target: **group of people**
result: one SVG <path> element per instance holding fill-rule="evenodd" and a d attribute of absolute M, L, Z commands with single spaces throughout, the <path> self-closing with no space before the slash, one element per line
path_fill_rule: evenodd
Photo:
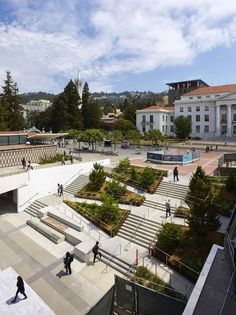
<path fill-rule="evenodd" d="M 205 151 L 206 153 L 210 151 L 213 151 L 213 146 L 212 145 L 208 146 L 207 144 Z M 215 146 L 215 151 L 219 150 L 218 149 L 218 145 Z"/>
<path fill-rule="evenodd" d="M 62 158 L 62 160 L 61 165 L 65 165 L 65 162 L 66 152 L 65 150 Z M 69 154 L 69 158 L 72 165 L 74 162 L 72 153 L 70 150 Z"/>
<path fill-rule="evenodd" d="M 59 198 L 60 197 L 63 195 L 64 188 L 63 185 L 58 183 L 57 186 L 57 190 Z"/>
<path fill-rule="evenodd" d="M 28 170 L 26 171 L 31 170 L 33 169 L 33 165 L 32 167 L 31 162 L 29 159 L 28 162 L 26 160 L 24 156 L 21 161 L 23 169 Z"/>

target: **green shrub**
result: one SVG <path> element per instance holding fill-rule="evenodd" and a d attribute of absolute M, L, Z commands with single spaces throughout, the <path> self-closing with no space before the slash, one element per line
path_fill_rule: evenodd
<path fill-rule="evenodd" d="M 102 205 L 98 208 L 97 215 L 100 220 L 106 223 L 112 222 L 116 223 L 118 221 L 119 217 L 119 209 L 118 205 L 115 201 L 113 197 L 108 195 L 109 194 L 104 193 L 102 197 Z"/>
<path fill-rule="evenodd" d="M 175 249 L 180 246 L 183 238 L 183 232 L 181 227 L 173 223 L 167 223 L 163 225 L 162 224 L 162 228 L 157 236 L 157 238 L 158 246 L 165 251 L 170 252 L 171 252 Z"/>
<path fill-rule="evenodd" d="M 228 177 L 227 175 L 226 183 L 226 187 L 227 191 L 231 192 L 235 192 L 236 190 L 236 182 L 234 174 L 230 173 Z"/>
<path fill-rule="evenodd" d="M 124 158 L 126 159 L 121 160 L 118 165 L 115 169 L 115 172 L 120 173 L 125 173 L 125 174 L 130 172 L 130 162 L 128 158 Z"/>
<path fill-rule="evenodd" d="M 89 178 L 91 186 L 96 190 L 97 190 L 101 187 L 104 182 L 106 178 L 104 168 L 101 164 L 95 162 L 93 166 L 94 168 L 89 175 Z"/>
<path fill-rule="evenodd" d="M 143 189 L 147 189 L 154 184 L 156 177 L 156 173 L 155 169 L 153 169 L 149 167 L 145 167 L 145 168 L 142 174 L 141 181 L 141 185 Z"/>
<path fill-rule="evenodd" d="M 65 155 L 59 154 L 57 153 L 56 155 L 49 157 L 41 157 L 39 163 L 40 164 L 44 164 L 53 163 L 60 162 L 63 160 L 63 156 L 64 158 L 65 161 L 68 160 L 68 156 L 64 156 Z"/>
<path fill-rule="evenodd" d="M 121 184 L 116 180 L 112 180 L 112 181 L 107 183 L 107 193 L 113 196 L 113 198 L 117 200 L 118 199 L 124 195 L 127 191 L 127 187 L 126 186 Z"/>

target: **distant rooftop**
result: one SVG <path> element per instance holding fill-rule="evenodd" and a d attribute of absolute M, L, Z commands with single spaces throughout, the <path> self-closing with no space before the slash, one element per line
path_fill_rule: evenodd
<path fill-rule="evenodd" d="M 165 84 L 172 87 L 175 87 L 176 84 L 180 84 L 190 82 L 188 83 L 193 83 L 198 82 L 207 87 L 209 86 L 207 83 L 200 79 L 196 79 L 192 80 L 187 80 L 174 82 L 168 83 Z"/>
<path fill-rule="evenodd" d="M 236 91 L 236 84 L 226 84 L 228 85 L 223 85 L 207 87 L 201 87 L 195 90 L 188 93 L 184 94 L 184 96 L 190 96 L 204 94 L 208 94 L 223 93 L 232 92 Z"/>
<path fill-rule="evenodd" d="M 168 110 L 172 111 L 176 108 L 172 106 L 154 106 L 156 105 L 148 107 L 141 109 L 144 110 Z"/>

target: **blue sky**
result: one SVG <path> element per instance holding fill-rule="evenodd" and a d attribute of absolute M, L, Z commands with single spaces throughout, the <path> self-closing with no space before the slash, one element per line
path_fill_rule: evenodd
<path fill-rule="evenodd" d="M 14 79 L 18 84 L 20 92 L 39 91 L 60 92 L 71 78 L 74 79 L 79 69 L 84 81 L 88 81 L 91 91 L 110 91 L 140 90 L 162 91 L 166 89 L 165 83 L 180 80 L 200 78 L 212 85 L 236 83 L 235 73 L 236 69 L 235 57 L 236 53 L 236 0 L 200 0 L 193 2 L 186 0 L 70 0 L 0 0 L 0 83 L 5 78 L 5 70 L 10 70 Z"/>

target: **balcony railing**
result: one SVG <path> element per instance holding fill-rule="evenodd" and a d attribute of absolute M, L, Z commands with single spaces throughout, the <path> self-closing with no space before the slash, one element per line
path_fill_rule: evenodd
<path fill-rule="evenodd" d="M 141 124 L 144 125 L 152 125 L 155 123 L 152 121 L 153 122 L 149 121 L 141 121 Z"/>

